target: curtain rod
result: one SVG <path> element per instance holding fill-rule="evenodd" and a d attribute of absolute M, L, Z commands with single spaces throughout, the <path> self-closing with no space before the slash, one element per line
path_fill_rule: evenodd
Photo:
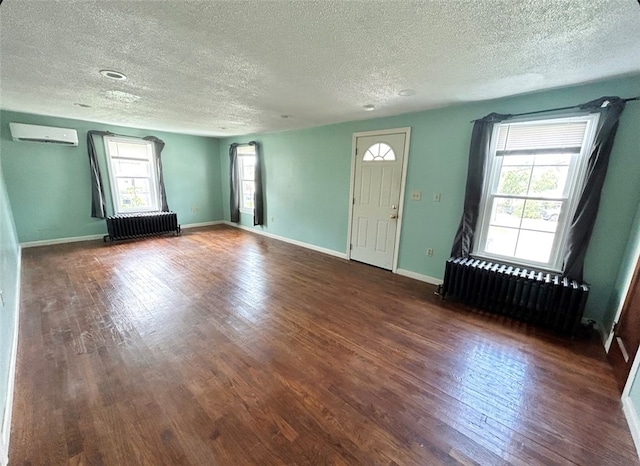
<path fill-rule="evenodd" d="M 508 115 L 511 117 L 515 117 L 522 116 L 531 115 L 550 112 L 565 110 L 580 108 L 580 105 L 574 105 L 572 106 L 562 107 L 543 110 L 526 112 Z M 632 101 L 636 101 L 640 100 L 640 95 L 635 97 L 627 98 L 625 99 L 620 99 L 625 102 Z M 472 124 L 481 119 L 470 120 Z"/>
<path fill-rule="evenodd" d="M 153 138 L 160 139 L 152 135 L 142 136 L 135 136 L 117 133 L 109 131 L 101 130 L 89 130 L 86 134 L 93 136 L 98 135 L 102 135 L 119 137 L 137 139 Z"/>
<path fill-rule="evenodd" d="M 235 143 L 231 143 L 230 146 L 234 146 L 232 145 L 238 146 L 255 145 L 257 144 L 256 141 L 252 141 L 254 140 L 247 142 Z"/>

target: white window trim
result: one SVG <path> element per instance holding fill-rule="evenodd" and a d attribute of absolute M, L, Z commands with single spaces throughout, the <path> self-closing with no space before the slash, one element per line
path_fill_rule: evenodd
<path fill-rule="evenodd" d="M 561 211 L 556 231 L 561 233 L 555 236 L 550 259 L 548 263 L 544 263 L 491 253 L 481 249 L 481 245 L 486 244 L 491 211 L 492 202 L 488 202 L 491 195 L 490 189 L 495 186 L 500 173 L 500 164 L 494 163 L 500 123 L 494 124 L 488 155 L 485 162 L 485 175 L 477 228 L 473 248 L 473 257 L 505 263 L 510 265 L 527 267 L 554 272 L 561 273 L 568 235 L 569 223 L 574 216 L 585 181 L 587 161 L 592 149 L 600 114 L 592 113 L 552 117 L 544 116 L 530 118 L 510 119 L 508 123 L 528 123 L 550 121 L 589 121 L 580 153 L 572 156 L 578 159 L 570 164 L 567 180 L 574 180 L 566 198 L 566 208 Z M 543 198 L 547 200 L 556 200 L 556 198 Z M 532 196 L 527 199 L 536 198 Z"/>
<path fill-rule="evenodd" d="M 250 147 L 254 150 L 253 154 L 247 154 L 237 153 L 238 161 L 239 174 L 240 184 L 239 188 L 240 190 L 240 202 L 239 211 L 242 213 L 249 214 L 253 215 L 255 208 L 250 208 L 244 207 L 243 202 L 244 198 L 243 185 L 243 180 L 244 168 L 242 160 L 242 157 L 256 157 L 255 146 L 246 144 L 241 146 L 238 146 L 238 148 L 243 147 Z M 254 192 L 255 190 L 255 180 L 253 180 L 254 184 Z M 255 202 L 255 196 L 254 198 L 254 204 Z"/>
<path fill-rule="evenodd" d="M 113 211 L 116 215 L 129 214 L 148 212 L 156 212 L 160 211 L 161 205 L 159 193 L 159 186 L 155 167 L 156 161 L 155 145 L 152 142 L 137 138 L 118 136 L 104 136 L 105 158 L 106 156 L 110 186 Z M 155 202 L 155 206 L 151 208 L 142 208 L 126 209 L 122 210 L 117 207 L 120 205 L 119 193 L 116 182 L 115 169 L 113 166 L 113 159 L 110 154 L 108 142 L 121 142 L 126 143 L 145 144 L 151 152 L 150 165 L 150 171 L 151 197 Z M 115 157 L 121 159 L 123 157 Z"/>

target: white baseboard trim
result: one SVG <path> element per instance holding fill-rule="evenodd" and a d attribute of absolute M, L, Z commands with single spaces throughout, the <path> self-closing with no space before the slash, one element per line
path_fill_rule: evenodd
<path fill-rule="evenodd" d="M 444 280 L 433 277 L 425 275 L 415 272 L 404 269 L 397 269 L 396 272 L 399 275 L 408 277 L 417 280 L 431 284 L 436 285 L 441 285 Z"/>
<path fill-rule="evenodd" d="M 21 248 L 19 247 L 17 252 L 18 261 L 16 286 L 15 295 L 15 320 L 13 332 L 13 342 L 10 359 L 6 404 L 2 408 L 2 424 L 0 427 L 0 465 L 5 466 L 8 464 L 8 457 L 10 437 L 14 390 L 17 359 L 18 337 L 19 331 L 20 311 L 21 265 Z"/>
<path fill-rule="evenodd" d="M 627 420 L 628 425 L 639 457 L 640 459 L 640 422 L 636 410 L 628 396 L 622 397 L 622 403 L 623 411 Z"/>
<path fill-rule="evenodd" d="M 33 241 L 20 243 L 21 248 L 28 248 L 42 246 L 53 245 L 67 243 L 89 241 L 98 239 L 102 239 L 106 235 L 106 231 L 104 234 L 89 235 L 85 236 L 71 237 L 61 238 L 46 240 Z"/>
<path fill-rule="evenodd" d="M 223 221 L 224 224 L 240 229 L 251 232 L 291 244 L 299 246 L 336 257 L 343 259 L 348 259 L 347 254 L 314 245 L 285 237 L 254 228 L 239 224 L 227 221 Z M 443 283 L 444 280 L 403 269 L 397 269 L 396 273 L 400 275 L 435 285 L 439 285 Z"/>
<path fill-rule="evenodd" d="M 99 239 L 103 239 L 106 233 L 100 234 L 83 236 L 60 238 L 19 243 L 22 248 L 27 248 L 60 244 L 76 242 L 89 241 Z M 181 225 L 181 229 L 186 229 L 200 227 L 210 226 L 229 223 L 222 220 L 212 221 L 196 223 Z"/>
<path fill-rule="evenodd" d="M 233 227 L 248 231 L 274 239 L 309 249 L 343 259 L 347 259 L 347 254 L 326 248 L 320 247 L 315 245 L 273 234 L 256 228 L 252 228 L 247 226 L 227 221 L 221 222 Z"/>
<path fill-rule="evenodd" d="M 218 220 L 216 221 L 211 221 L 196 223 L 187 224 L 181 225 L 181 229 L 188 229 L 193 228 L 210 226 L 228 223 L 223 220 Z"/>
<path fill-rule="evenodd" d="M 609 352 L 614 336 L 614 332 L 612 330 L 608 335 L 608 336 L 603 335 L 603 340 L 605 351 L 607 354 Z"/>

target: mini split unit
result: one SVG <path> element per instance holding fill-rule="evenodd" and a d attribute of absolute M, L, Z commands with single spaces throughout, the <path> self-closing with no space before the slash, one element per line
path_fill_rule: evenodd
<path fill-rule="evenodd" d="M 50 127 L 25 124 L 12 122 L 10 125 L 11 136 L 14 141 L 24 141 L 42 143 L 56 144 L 72 146 L 78 146 L 78 140 L 77 131 L 73 129 Z"/>

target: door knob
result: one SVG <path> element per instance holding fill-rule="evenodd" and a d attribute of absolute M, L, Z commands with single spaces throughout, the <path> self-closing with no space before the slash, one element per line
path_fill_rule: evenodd
<path fill-rule="evenodd" d="M 390 217 L 392 219 L 396 219 L 397 217 L 397 215 L 395 214 L 391 214 Z"/>

